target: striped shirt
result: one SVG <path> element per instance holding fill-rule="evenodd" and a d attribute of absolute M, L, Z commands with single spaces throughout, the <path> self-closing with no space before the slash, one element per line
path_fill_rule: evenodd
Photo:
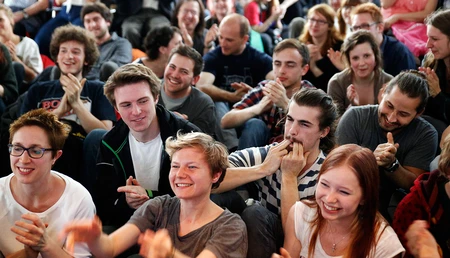
<path fill-rule="evenodd" d="M 279 168 L 276 172 L 271 175 L 267 176 L 255 181 L 259 192 L 259 200 L 263 206 L 272 212 L 279 215 L 281 214 L 281 192 L 282 172 Z M 249 148 L 234 152 L 228 156 L 231 167 L 251 167 L 263 163 L 271 146 L 277 145 L 276 144 L 267 145 L 263 147 L 259 147 Z M 314 197 L 318 174 L 325 157 L 324 151 L 320 151 L 320 153 L 312 166 L 300 176 L 297 179 L 298 188 L 300 200 Z"/>

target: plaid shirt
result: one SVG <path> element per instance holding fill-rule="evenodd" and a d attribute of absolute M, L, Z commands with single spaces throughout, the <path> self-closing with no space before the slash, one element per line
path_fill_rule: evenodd
<path fill-rule="evenodd" d="M 283 126 L 277 124 L 285 117 L 285 111 L 281 107 L 277 107 L 274 103 L 271 109 L 258 116 L 266 124 L 269 129 L 271 133 L 271 138 L 276 137 L 283 134 Z M 264 96 L 263 92 L 263 88 L 270 80 L 264 80 L 258 84 L 258 86 L 249 91 L 242 99 L 242 100 L 234 104 L 233 108 L 241 110 L 252 106 L 258 104 Z M 301 83 L 301 88 L 315 88 L 309 81 L 303 80 Z"/>

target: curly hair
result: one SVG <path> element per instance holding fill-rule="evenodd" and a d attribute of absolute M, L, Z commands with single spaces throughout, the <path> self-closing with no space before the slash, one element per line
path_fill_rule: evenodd
<path fill-rule="evenodd" d="M 212 184 L 212 189 L 218 188 L 220 184 L 223 180 L 225 176 L 226 170 L 229 166 L 228 157 L 228 153 L 227 149 L 223 144 L 219 142 L 214 140 L 211 136 L 200 132 L 195 132 L 184 134 L 182 134 L 179 130 L 176 137 L 169 137 L 166 141 L 166 151 L 169 155 L 172 160 L 174 153 L 182 149 L 192 147 L 198 148 L 202 150 L 204 154 L 204 157 L 208 164 L 210 168 L 211 172 L 211 177 L 218 173 L 222 173 L 221 174 L 218 181 Z"/>
<path fill-rule="evenodd" d="M 86 30 L 83 28 L 69 24 L 69 25 L 62 26 L 57 28 L 52 35 L 50 46 L 50 53 L 52 58 L 56 63 L 59 52 L 60 44 L 70 41 L 74 41 L 78 42 L 84 46 L 84 52 L 85 56 L 83 70 L 83 76 L 85 76 L 91 69 L 99 57 L 99 51 L 96 43 L 94 38 L 88 34 Z"/>
<path fill-rule="evenodd" d="M 11 144 L 15 134 L 17 131 L 24 127 L 33 126 L 39 127 L 44 130 L 46 134 L 51 147 L 53 149 L 52 154 L 53 159 L 56 154 L 57 150 L 61 150 L 70 131 L 70 126 L 66 124 L 59 121 L 56 115 L 46 110 L 41 108 L 32 110 L 26 113 L 21 116 L 10 125 L 9 131 L 10 135 L 9 142 Z"/>

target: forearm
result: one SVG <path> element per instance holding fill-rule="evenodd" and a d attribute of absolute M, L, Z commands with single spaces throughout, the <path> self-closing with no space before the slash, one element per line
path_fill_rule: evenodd
<path fill-rule="evenodd" d="M 412 185 L 413 185 L 414 181 L 417 177 L 416 174 L 410 171 L 404 167 L 400 165 L 393 173 L 388 172 L 384 171 L 384 172 L 388 178 L 394 182 L 396 186 L 406 190 L 409 190 Z"/>
<path fill-rule="evenodd" d="M 398 20 L 401 21 L 409 21 L 414 22 L 423 23 L 424 19 L 429 15 L 429 12 L 425 10 L 418 12 L 407 13 L 403 13 L 395 14 L 398 16 Z"/>
<path fill-rule="evenodd" d="M 288 8 L 295 3 L 299 1 L 297 0 L 285 0 L 284 2 L 280 4 L 280 7 L 283 7 L 287 9 Z"/>
<path fill-rule="evenodd" d="M 281 218 L 283 229 L 285 229 L 290 209 L 297 201 L 300 201 L 297 185 L 297 178 L 294 176 L 290 176 L 286 174 L 282 174 L 281 200 Z"/>
<path fill-rule="evenodd" d="M 28 15 L 33 16 L 31 15 L 35 15 L 42 11 L 45 11 L 48 7 L 48 1 L 44 0 L 39 0 L 28 7 L 24 9 Z"/>
<path fill-rule="evenodd" d="M 101 129 L 110 130 L 111 126 L 106 125 L 105 123 L 101 121 L 93 115 L 81 104 L 77 104 L 72 106 L 74 112 L 77 116 L 79 118 L 81 125 L 86 132 L 87 133 L 88 133 L 95 129 Z"/>
<path fill-rule="evenodd" d="M 114 249 L 113 240 L 111 237 L 103 233 L 102 233 L 98 240 L 92 243 L 88 243 L 89 250 L 90 250 L 93 255 L 97 258 L 103 258 L 103 257 L 107 258 L 111 257 L 115 257 Z"/>
<path fill-rule="evenodd" d="M 380 3 L 382 8 L 388 8 L 395 4 L 396 0 L 381 0 Z"/>
<path fill-rule="evenodd" d="M 258 115 L 257 106 L 255 105 L 242 109 L 234 109 L 224 115 L 221 121 L 221 126 L 226 129 L 239 127 L 240 126 L 250 119 Z"/>
<path fill-rule="evenodd" d="M 231 96 L 233 94 L 225 90 L 221 89 L 216 86 L 212 85 L 197 85 L 197 86 L 200 90 L 208 95 L 215 101 L 234 102 L 234 101 Z"/>
<path fill-rule="evenodd" d="M 252 26 L 252 29 L 257 32 L 262 33 L 264 33 L 272 24 L 274 22 L 278 19 L 277 18 L 276 16 L 270 16 L 268 19 L 261 24 L 256 25 Z"/>
<path fill-rule="evenodd" d="M 247 167 L 227 168 L 226 175 L 223 181 L 218 188 L 211 191 L 214 193 L 220 193 L 228 191 L 234 189 L 239 186 L 243 185 L 247 183 L 255 181 L 262 178 L 266 176 L 266 172 L 262 164 L 256 165 L 252 167 Z"/>
<path fill-rule="evenodd" d="M 319 68 L 316 66 L 314 61 L 311 61 L 310 70 L 316 78 L 317 77 L 318 77 L 322 75 L 323 73 L 323 71 Z"/>

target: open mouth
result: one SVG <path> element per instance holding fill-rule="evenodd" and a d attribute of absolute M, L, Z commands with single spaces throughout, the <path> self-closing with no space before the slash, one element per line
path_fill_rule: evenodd
<path fill-rule="evenodd" d="M 17 167 L 20 174 L 25 175 L 30 174 L 33 170 L 34 169 L 26 168 Z"/>
<path fill-rule="evenodd" d="M 177 186 L 175 187 L 188 187 L 192 185 L 192 184 L 183 183 L 174 184 Z"/>
<path fill-rule="evenodd" d="M 342 208 L 339 208 L 331 206 L 328 205 L 323 202 L 323 206 L 325 209 L 326 210 L 331 212 L 335 212 L 341 209 Z"/>

